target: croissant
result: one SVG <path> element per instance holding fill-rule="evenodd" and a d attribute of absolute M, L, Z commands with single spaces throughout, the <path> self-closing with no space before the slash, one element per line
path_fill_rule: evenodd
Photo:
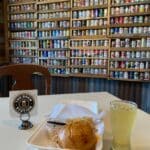
<path fill-rule="evenodd" d="M 66 125 L 61 128 L 58 133 L 58 142 L 61 148 L 73 149 L 78 150 L 95 150 L 96 145 L 97 141 L 97 138 L 95 133 L 96 131 L 94 124 L 92 120 L 93 119 L 87 118 L 79 118 L 77 119 L 73 119 L 68 121 Z"/>

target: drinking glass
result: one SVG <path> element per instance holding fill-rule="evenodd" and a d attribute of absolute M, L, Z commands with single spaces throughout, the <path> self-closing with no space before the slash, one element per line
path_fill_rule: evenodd
<path fill-rule="evenodd" d="M 110 115 L 111 119 L 112 133 L 113 137 L 112 144 L 112 150 L 131 150 L 130 138 L 132 129 L 134 124 L 135 119 L 136 117 L 137 107 L 136 103 L 130 101 L 120 100 L 122 101 L 115 100 L 110 103 Z"/>

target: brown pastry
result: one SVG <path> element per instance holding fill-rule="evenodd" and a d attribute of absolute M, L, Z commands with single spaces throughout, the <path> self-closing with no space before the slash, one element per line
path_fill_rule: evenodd
<path fill-rule="evenodd" d="M 80 118 L 76 119 L 73 119 L 68 121 L 66 125 L 61 128 L 58 133 L 58 142 L 61 148 L 75 149 L 78 150 L 95 150 L 96 144 L 97 143 L 96 130 L 94 124 L 90 118 Z"/>

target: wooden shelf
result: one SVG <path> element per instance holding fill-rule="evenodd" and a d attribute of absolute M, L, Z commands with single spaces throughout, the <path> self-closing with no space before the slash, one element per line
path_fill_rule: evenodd
<path fill-rule="evenodd" d="M 10 22 L 35 22 L 37 20 L 35 19 L 18 19 L 14 20 L 7 20 Z"/>
<path fill-rule="evenodd" d="M 70 57 L 70 59 L 102 59 L 107 60 L 109 58 L 104 58 L 103 56 L 103 58 L 95 56 L 87 57 L 79 56 L 77 57 Z"/>
<path fill-rule="evenodd" d="M 11 55 L 8 57 L 15 57 L 28 58 L 37 58 L 38 56 L 25 55 Z"/>
<path fill-rule="evenodd" d="M 86 74 L 82 73 L 81 75 L 81 73 L 75 74 L 71 73 L 70 76 L 73 77 L 85 77 L 92 78 L 90 77 L 95 78 L 108 78 L 108 76 L 107 75 L 97 74 L 98 75 L 94 74 Z"/>
<path fill-rule="evenodd" d="M 150 59 L 148 58 L 110 58 L 110 61 L 149 61 L 150 63 Z"/>
<path fill-rule="evenodd" d="M 94 29 L 105 29 L 109 26 L 107 25 L 103 26 L 90 26 L 76 27 L 71 27 L 72 30 L 81 30 Z"/>
<path fill-rule="evenodd" d="M 138 82 L 150 82 L 150 80 L 143 80 L 131 79 L 119 78 L 113 78 L 111 77 L 108 79 L 112 80 L 116 80 L 125 81 Z"/>
<path fill-rule="evenodd" d="M 8 41 L 32 41 L 36 42 L 38 40 L 34 39 L 11 39 Z"/>
<path fill-rule="evenodd" d="M 110 51 L 150 51 L 150 48 L 148 47 L 139 47 L 133 48 L 131 47 L 127 48 L 123 47 L 117 48 L 119 47 L 115 48 L 117 47 L 112 47 L 111 46 Z"/>
<path fill-rule="evenodd" d="M 124 69 L 120 68 L 111 68 L 108 70 L 113 71 L 119 71 L 126 72 L 127 70 L 127 72 L 131 71 L 140 72 L 150 72 L 150 69 L 141 69 L 127 68 Z"/>
<path fill-rule="evenodd" d="M 29 31 L 36 30 L 36 28 L 17 28 L 13 29 L 11 29 L 9 30 L 13 32 L 16 31 Z"/>
<path fill-rule="evenodd" d="M 53 9 L 49 10 L 38 10 L 37 13 L 46 13 L 59 12 L 70 11 L 72 9 L 70 8 L 67 8 L 63 9 L 57 9 L 51 10 Z"/>
<path fill-rule="evenodd" d="M 115 34 L 111 35 L 113 34 L 109 35 L 110 38 L 136 38 L 149 37 L 150 36 L 148 32 L 147 34 Z"/>
<path fill-rule="evenodd" d="M 93 36 L 90 37 L 92 38 L 85 39 L 81 38 L 83 39 L 72 39 L 69 41 L 80 41 L 89 40 L 93 41 L 100 40 L 109 40 L 107 37 L 99 39 L 93 39 Z"/>
<path fill-rule="evenodd" d="M 39 40 L 48 40 L 61 39 L 66 40 L 64 39 L 69 39 L 71 37 L 67 36 L 57 36 L 53 37 L 38 37 Z"/>
<path fill-rule="evenodd" d="M 47 65 L 48 68 L 66 68 L 66 66 L 54 65 Z"/>
<path fill-rule="evenodd" d="M 121 24 L 113 24 L 108 27 L 139 27 L 150 26 L 150 22 L 148 23 L 135 23 Z"/>
<path fill-rule="evenodd" d="M 43 59 L 48 60 L 46 59 L 53 60 L 67 60 L 69 58 L 67 57 L 39 57 L 39 59 Z"/>
<path fill-rule="evenodd" d="M 52 0 L 49 0 L 45 1 L 35 3 L 38 4 L 36 5 L 43 4 L 54 3 L 65 2 L 69 2 L 69 0 L 58 0 L 60 1 Z"/>
<path fill-rule="evenodd" d="M 51 73 L 51 76 L 54 77 L 66 77 L 64 78 L 69 77 L 71 76 L 67 74 L 55 74 Z"/>
<path fill-rule="evenodd" d="M 66 51 L 70 49 L 68 48 L 38 48 L 38 50 L 45 51 L 61 51 L 59 50 Z"/>
<path fill-rule="evenodd" d="M 143 15 L 141 16 L 145 15 L 149 15 L 150 14 L 150 10 L 149 12 L 139 13 L 127 13 L 119 14 L 121 13 L 118 14 L 110 15 L 110 17 L 115 17 L 128 16 L 136 16 Z"/>
<path fill-rule="evenodd" d="M 37 38 L 10 38 L 9 41 L 32 41 L 37 40 Z"/>
<path fill-rule="evenodd" d="M 70 47 L 70 49 L 89 49 L 87 50 L 92 49 L 109 49 L 109 47 L 103 46 L 90 46 L 86 47 L 88 46 L 85 46 L 81 47 Z"/>
<path fill-rule="evenodd" d="M 72 65 L 68 67 L 73 68 L 94 68 L 107 69 L 107 67 L 106 66 L 98 65 L 85 65 L 81 64 L 83 65 Z"/>
<path fill-rule="evenodd" d="M 43 22 L 56 21 L 61 21 L 68 20 L 69 22 L 70 18 L 71 17 L 64 17 L 60 18 L 54 18 L 42 19 L 38 19 L 37 22 Z"/>
<path fill-rule="evenodd" d="M 79 7 L 72 7 L 72 11 L 83 10 L 88 10 L 100 8 L 107 8 L 108 7 L 107 3 L 106 5 L 97 5 L 93 6 Z"/>
<path fill-rule="evenodd" d="M 111 7 L 120 7 L 124 6 L 137 5 L 146 4 L 150 4 L 150 1 L 148 0 L 147 0 L 140 2 L 141 1 L 137 2 L 131 2 L 127 3 L 115 4 L 111 4 Z"/>
<path fill-rule="evenodd" d="M 35 10 L 28 10 L 24 11 L 17 11 L 9 12 L 10 16 L 12 14 L 22 14 L 31 13 L 35 13 L 37 11 Z"/>
<path fill-rule="evenodd" d="M 107 19 L 107 17 L 94 17 L 90 18 L 73 18 L 72 21 L 84 20 L 88 20 L 101 19 Z"/>
<path fill-rule="evenodd" d="M 11 47 L 8 49 L 13 50 L 36 50 L 38 48 L 36 47 L 19 47 L 11 48 Z"/>
<path fill-rule="evenodd" d="M 103 39 L 101 38 L 105 39 L 108 37 L 105 35 L 89 35 L 81 36 L 83 35 L 79 36 L 71 36 L 71 39 L 93 39 L 91 38 L 96 39 Z"/>
<path fill-rule="evenodd" d="M 53 27 L 49 28 L 38 28 L 37 31 L 42 31 L 55 30 L 63 30 L 70 29 L 70 27 Z"/>
<path fill-rule="evenodd" d="M 32 4 L 36 3 L 36 0 L 24 0 L 21 2 L 17 2 L 9 3 L 8 6 L 12 6 L 21 5 L 28 4 Z"/>

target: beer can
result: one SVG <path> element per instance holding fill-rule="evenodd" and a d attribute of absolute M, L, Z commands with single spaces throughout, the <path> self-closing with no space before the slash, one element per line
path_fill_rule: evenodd
<path fill-rule="evenodd" d="M 113 71 L 110 72 L 110 77 L 115 77 L 115 75 Z"/>
<path fill-rule="evenodd" d="M 148 16 L 144 16 L 144 17 L 143 21 L 144 19 L 144 23 L 148 23 L 149 21 L 149 17 Z"/>
<path fill-rule="evenodd" d="M 146 58 L 150 58 L 150 52 L 148 50 L 146 53 Z"/>
<path fill-rule="evenodd" d="M 142 62 L 140 62 L 140 69 L 144 69 L 144 63 Z"/>
<path fill-rule="evenodd" d="M 135 56 L 137 57 L 135 58 L 140 58 L 141 56 L 141 55 L 140 51 L 137 51 Z"/>
<path fill-rule="evenodd" d="M 119 62 L 117 61 L 114 62 L 114 67 L 117 68 L 119 67 Z"/>
<path fill-rule="evenodd" d="M 149 72 L 145 72 L 144 74 L 144 78 L 145 80 L 149 80 L 150 78 L 150 73 Z"/>
<path fill-rule="evenodd" d="M 115 13 L 115 8 L 111 8 L 111 15 L 114 15 Z"/>
<path fill-rule="evenodd" d="M 123 28 L 119 28 L 119 34 L 123 34 L 124 31 Z"/>
<path fill-rule="evenodd" d="M 128 17 L 124 17 L 124 24 L 127 24 L 129 22 L 129 18 Z"/>
<path fill-rule="evenodd" d="M 116 41 L 112 41 L 111 43 L 112 47 L 116 47 Z"/>
<path fill-rule="evenodd" d="M 133 34 L 137 34 L 138 32 L 138 27 L 133 27 Z"/>
<path fill-rule="evenodd" d="M 128 76 L 128 72 L 124 72 L 123 77 L 126 79 L 130 78 Z"/>
<path fill-rule="evenodd" d="M 141 47 L 146 47 L 146 40 L 147 39 L 143 38 L 141 40 Z"/>
<path fill-rule="evenodd" d="M 111 58 L 115 58 L 115 52 L 111 52 Z"/>
<path fill-rule="evenodd" d="M 141 32 L 140 32 L 141 34 L 143 30 L 144 34 L 146 34 L 150 31 L 148 31 L 148 27 L 144 27 L 142 28 L 141 26 Z"/>
<path fill-rule="evenodd" d="M 138 23 L 138 16 L 134 16 L 134 23 Z"/>
<path fill-rule="evenodd" d="M 147 38 L 146 47 L 150 47 L 150 38 Z M 150 27 L 149 28 L 150 30 Z"/>
<path fill-rule="evenodd" d="M 146 58 L 146 52 L 142 51 L 141 54 L 141 58 Z"/>
<path fill-rule="evenodd" d="M 124 17 L 119 17 L 119 23 L 122 24 L 123 24 L 124 20 Z"/>
<path fill-rule="evenodd" d="M 115 23 L 115 18 L 111 18 L 110 23 L 113 24 Z"/>
<path fill-rule="evenodd" d="M 139 69 L 139 62 L 137 60 L 135 63 L 135 69 Z"/>
<path fill-rule="evenodd" d="M 122 71 L 120 71 L 119 74 L 119 78 L 123 78 L 124 75 Z"/>
<path fill-rule="evenodd" d="M 126 58 L 130 58 L 131 56 L 129 51 L 127 51 L 126 54 Z"/>
<path fill-rule="evenodd" d="M 147 12 L 149 11 L 149 4 L 146 4 L 144 7 L 144 11 Z"/>
<path fill-rule="evenodd" d="M 138 45 L 137 44 L 136 40 L 132 40 L 131 43 L 131 47 L 134 48 Z"/>
<path fill-rule="evenodd" d="M 138 75 L 139 73 L 138 72 L 134 72 L 134 79 L 137 80 L 138 79 Z"/>
<path fill-rule="evenodd" d="M 131 58 L 135 58 L 135 52 L 133 50 L 131 53 Z"/>
<path fill-rule="evenodd" d="M 115 53 L 115 57 L 118 58 L 120 57 L 119 52 L 117 50 Z"/>
<path fill-rule="evenodd" d="M 137 44 L 136 45 L 137 47 L 141 47 L 141 40 L 137 40 Z"/>
<path fill-rule="evenodd" d="M 120 47 L 120 39 L 116 39 L 116 47 Z"/>
<path fill-rule="evenodd" d="M 146 62 L 145 67 L 145 69 L 149 69 L 150 67 L 150 63 L 148 62 Z"/>
<path fill-rule="evenodd" d="M 139 12 L 142 13 L 143 13 L 145 9 L 144 6 L 145 5 L 140 5 L 139 8 Z"/>
<path fill-rule="evenodd" d="M 125 47 L 130 47 L 130 40 L 131 39 L 127 38 L 125 40 Z"/>
<path fill-rule="evenodd" d="M 133 27 L 129 27 L 128 29 L 128 33 L 131 34 L 135 33 L 134 32 L 133 28 L 134 29 Z"/>

